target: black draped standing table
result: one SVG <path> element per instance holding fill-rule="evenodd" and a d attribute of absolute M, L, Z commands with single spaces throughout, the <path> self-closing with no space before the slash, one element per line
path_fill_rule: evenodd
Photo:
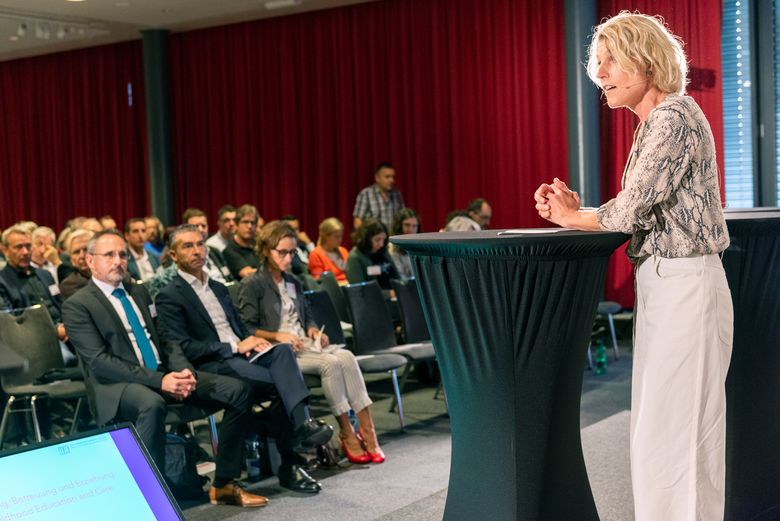
<path fill-rule="evenodd" d="M 452 433 L 451 471 L 444 520 L 483 520 L 583 521 L 598 520 L 582 454 L 579 419 L 580 400 L 585 354 L 610 255 L 628 237 L 617 233 L 564 231 L 536 233 L 532 230 L 522 235 L 501 235 L 496 231 L 442 234 L 438 233 L 397 236 L 390 240 L 410 253 L 426 318 L 431 333 L 448 399 Z"/>
<path fill-rule="evenodd" d="M 732 358 L 726 383 L 727 409 L 726 521 L 780 521 L 780 209 L 756 209 L 725 212 L 732 244 L 723 254 L 723 262 L 734 302 L 734 341 Z"/>

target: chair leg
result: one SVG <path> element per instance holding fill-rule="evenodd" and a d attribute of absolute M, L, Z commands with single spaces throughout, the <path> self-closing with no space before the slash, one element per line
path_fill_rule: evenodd
<path fill-rule="evenodd" d="M 14 395 L 9 396 L 3 412 L 2 420 L 0 422 L 0 449 L 2 449 L 4 443 L 4 439 L 6 431 L 8 416 L 13 405 L 17 398 Z"/>
<path fill-rule="evenodd" d="M 398 413 L 401 433 L 405 432 L 405 425 L 404 421 L 403 408 L 401 398 L 401 392 L 399 384 L 396 370 L 392 368 L 391 372 L 395 394 L 394 398 L 398 405 Z M 391 410 L 392 413 L 392 407 Z"/>
<path fill-rule="evenodd" d="M 38 419 L 37 409 L 36 404 L 38 396 L 34 394 L 30 399 L 30 410 L 37 442 L 42 442 L 43 440 Z"/>
<path fill-rule="evenodd" d="M 616 338 L 615 328 L 614 324 L 613 315 L 609 313 L 607 316 L 610 329 L 615 357 L 615 361 L 620 359 L 618 344 Z"/>
<path fill-rule="evenodd" d="M 402 392 L 405 387 L 406 382 L 409 374 L 413 368 L 414 362 L 410 360 L 406 365 L 400 383 L 400 391 Z M 392 398 L 390 407 L 388 411 L 391 413 L 395 411 L 396 401 L 397 401 L 395 397 Z"/>
<path fill-rule="evenodd" d="M 208 418 L 210 429 L 210 437 L 213 454 L 213 457 L 216 459 L 219 444 L 218 440 L 218 436 L 215 417 L 214 415 L 210 415 Z"/>
<path fill-rule="evenodd" d="M 75 411 L 72 419 L 72 423 L 70 431 L 70 435 L 73 435 L 77 430 L 78 422 L 81 408 L 83 400 L 83 398 L 78 398 L 75 408 Z"/>

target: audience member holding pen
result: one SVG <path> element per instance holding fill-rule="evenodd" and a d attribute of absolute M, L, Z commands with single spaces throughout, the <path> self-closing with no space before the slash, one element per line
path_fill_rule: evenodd
<path fill-rule="evenodd" d="M 257 238 L 256 251 L 261 263 L 257 272 L 241 281 L 239 293 L 240 316 L 255 335 L 273 342 L 290 343 L 296 352 L 301 372 L 320 376 L 325 396 L 340 427 L 339 440 L 349 460 L 354 463 L 381 463 L 386 458 L 378 443 L 369 407 L 372 402 L 368 395 L 360 368 L 353 354 L 348 350 L 329 346 L 329 337 L 312 319 L 300 284 L 288 271 L 296 245 L 296 233 L 285 221 L 271 221 L 261 228 Z M 350 409 L 356 411 L 360 432 L 355 432 L 349 420 L 348 413 Z"/>

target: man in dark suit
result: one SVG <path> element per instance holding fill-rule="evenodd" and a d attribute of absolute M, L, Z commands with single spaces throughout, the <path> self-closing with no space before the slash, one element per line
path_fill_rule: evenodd
<path fill-rule="evenodd" d="M 320 485 L 295 463 L 294 449 L 301 447 L 313 447 L 327 442 L 333 433 L 331 428 L 318 425 L 310 416 L 306 403 L 309 393 L 297 364 L 296 357 L 289 343 L 272 346 L 267 340 L 251 335 L 241 320 L 224 285 L 208 277 L 203 268 L 207 254 L 206 237 L 196 225 L 186 224 L 175 229 L 170 239 L 170 254 L 177 267 L 177 275 L 157 294 L 156 303 L 161 322 L 169 336 L 180 345 L 189 359 L 198 369 L 240 378 L 253 386 L 257 401 L 263 401 L 273 396 L 271 411 L 274 434 L 282 461 L 278 474 L 281 485 L 296 491 L 315 493 L 321 489 Z M 260 357 L 252 364 L 247 357 L 261 353 Z"/>
<path fill-rule="evenodd" d="M 246 492 L 234 479 L 240 476 L 243 441 L 251 419 L 251 388 L 240 380 L 204 372 L 196 372 L 177 344 L 158 334 L 154 320 L 156 312 L 148 294 L 141 284 L 125 286 L 122 282 L 127 270 L 127 244 L 115 229 L 96 233 L 88 244 L 86 258 L 92 277 L 88 285 L 69 298 L 63 306 L 63 317 L 75 348 L 82 361 L 91 402 L 94 406 L 98 423 L 103 424 L 114 419 L 132 421 L 158 466 L 164 470 L 165 420 L 168 404 L 180 402 L 209 407 L 225 407 L 225 413 L 219 429 L 220 449 L 216 457 L 215 479 L 209 492 L 210 502 L 233 504 L 245 507 L 265 506 L 267 498 Z"/>
<path fill-rule="evenodd" d="M 67 339 L 65 327 L 62 323 L 61 312 L 62 303 L 59 288 L 51 274 L 43 269 L 35 268 L 31 265 L 32 249 L 32 243 L 31 234 L 24 228 L 15 226 L 6 230 L 2 235 L 2 239 L 6 253 L 7 263 L 6 267 L 0 271 L 0 300 L 7 308 L 18 309 L 29 307 L 33 305 L 40 304 L 46 307 L 55 325 L 60 342 L 64 361 L 67 365 L 75 365 L 76 359 L 64 343 Z"/>
<path fill-rule="evenodd" d="M 146 233 L 146 224 L 143 218 L 130 218 L 125 224 L 125 232 L 124 237 L 127 242 L 129 255 L 127 265 L 127 270 L 132 278 L 138 281 L 147 281 L 154 277 L 160 266 L 160 258 L 153 252 L 145 249 Z"/>

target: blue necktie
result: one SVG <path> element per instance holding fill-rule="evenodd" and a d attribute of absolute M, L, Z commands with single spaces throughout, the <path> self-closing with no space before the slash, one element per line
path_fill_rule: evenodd
<path fill-rule="evenodd" d="M 156 370 L 158 366 L 152 346 L 147 336 L 146 332 L 124 290 L 120 288 L 116 288 L 111 294 L 120 300 L 142 356 L 144 365 L 151 370 Z"/>

